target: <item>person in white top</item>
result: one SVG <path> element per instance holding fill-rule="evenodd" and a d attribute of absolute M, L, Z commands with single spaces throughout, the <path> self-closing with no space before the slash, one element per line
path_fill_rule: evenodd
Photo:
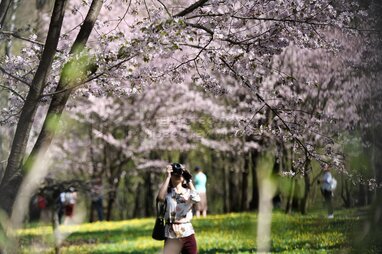
<path fill-rule="evenodd" d="M 336 181 L 333 177 L 330 171 L 328 163 L 324 165 L 323 174 L 320 182 L 321 184 L 321 192 L 324 197 L 327 209 L 328 209 L 328 218 L 332 219 L 334 216 L 333 211 L 333 207 L 332 202 L 333 192 L 336 187 Z"/>
<path fill-rule="evenodd" d="M 60 195 L 60 199 L 62 204 L 63 204 L 64 209 L 64 213 L 65 217 L 64 222 L 65 225 L 70 223 L 70 221 L 72 218 L 75 204 L 77 200 L 77 192 L 74 187 L 70 187 L 66 192 L 62 192 Z"/>
<path fill-rule="evenodd" d="M 194 187 L 191 174 L 180 163 L 174 163 L 166 167 L 166 177 L 159 191 L 157 198 L 158 202 L 166 202 L 166 209 L 164 218 L 166 222 L 165 229 L 165 235 L 166 239 L 164 245 L 164 254 L 179 254 L 180 252 L 183 254 L 197 254 L 197 245 L 195 237 L 195 233 L 191 221 L 193 216 L 192 212 L 192 208 L 195 203 L 200 201 L 200 198 Z"/>

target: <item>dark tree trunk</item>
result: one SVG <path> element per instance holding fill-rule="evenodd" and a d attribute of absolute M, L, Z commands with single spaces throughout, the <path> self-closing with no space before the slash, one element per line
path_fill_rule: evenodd
<path fill-rule="evenodd" d="M 275 177 L 277 177 L 278 176 L 281 169 L 281 159 L 282 159 L 280 155 L 279 158 L 278 159 L 276 155 L 272 171 L 272 175 Z M 274 208 L 280 208 L 281 204 L 281 195 L 279 189 L 276 189 L 276 191 L 274 196 L 272 199 L 272 203 Z M 279 147 L 282 147 L 282 144 L 279 144 Z M 276 188 L 278 188 L 277 186 Z"/>
<path fill-rule="evenodd" d="M 7 166 L 2 177 L 0 187 L 0 206 L 8 213 L 10 213 L 19 188 L 23 179 L 23 173 L 21 166 L 25 155 L 26 145 L 28 141 L 31 128 L 34 121 L 35 114 L 39 105 L 39 100 L 45 86 L 45 82 L 49 72 L 55 55 L 64 16 L 65 7 L 67 0 L 56 0 L 53 10 L 47 38 L 45 44 L 40 63 L 33 78 L 32 83 L 21 112 L 12 144 L 11 151 L 8 160 Z"/>
<path fill-rule="evenodd" d="M 244 157 L 244 167 L 242 173 L 241 196 L 242 196 L 241 201 L 241 211 L 247 211 L 249 207 L 248 204 L 248 177 L 250 168 L 250 164 L 249 159 L 250 161 L 249 154 L 245 154 Z"/>
<path fill-rule="evenodd" d="M 358 200 L 357 205 L 360 206 L 365 206 L 366 204 L 366 194 L 365 185 L 361 183 L 359 183 L 358 188 Z"/>
<path fill-rule="evenodd" d="M 258 210 L 259 204 L 259 190 L 258 185 L 257 172 L 256 168 L 257 168 L 258 151 L 254 150 L 251 153 L 251 160 L 252 166 L 251 164 L 252 172 L 252 197 L 251 201 L 249 205 L 250 210 Z"/>
<path fill-rule="evenodd" d="M 295 187 L 296 183 L 294 179 L 289 180 L 291 181 L 290 187 L 287 199 L 285 212 L 288 214 L 292 212 L 293 202 L 293 198 L 295 191 Z"/>
<path fill-rule="evenodd" d="M 229 191 L 229 183 L 228 185 L 229 179 L 228 181 L 229 173 L 229 166 L 227 165 L 227 161 L 225 160 L 223 164 L 224 173 L 223 180 L 223 195 L 224 199 L 223 208 L 224 212 L 226 213 L 230 212 L 230 208 Z"/>
<path fill-rule="evenodd" d="M 230 206 L 229 207 L 229 212 L 237 212 L 237 202 L 239 198 L 238 191 L 236 184 L 236 175 L 233 169 L 229 169 L 228 178 L 229 192 L 228 190 L 229 202 Z"/>
<path fill-rule="evenodd" d="M 292 211 L 298 211 L 300 206 L 300 199 L 296 197 L 297 189 L 298 189 L 297 187 L 296 189 L 297 185 L 296 183 L 295 189 L 295 193 L 293 194 L 292 203 Z"/>
<path fill-rule="evenodd" d="M 358 240 L 353 242 L 355 247 L 353 253 L 363 253 L 366 251 L 372 252 L 376 250 L 381 250 L 382 248 L 381 233 L 382 235 L 382 188 L 377 187 L 376 191 L 376 195 L 373 203 L 368 211 L 368 216 L 366 221 L 364 224 L 365 231 L 361 239 L 356 239 Z M 382 125 L 374 126 L 375 129 L 372 130 L 373 155 L 371 156 L 375 175 L 376 182 L 377 186 L 382 184 L 382 156 L 380 156 L 382 153 L 382 131 L 381 133 Z"/>
<path fill-rule="evenodd" d="M 11 6 L 8 8 L 7 13 L 6 15 L 10 16 L 9 20 L 11 21 L 3 24 L 5 25 L 3 26 L 1 25 L 2 30 L 7 30 L 12 33 L 14 32 L 15 26 L 16 15 L 17 13 L 16 11 L 20 0 L 15 0 L 11 1 Z M 10 37 L 6 39 L 5 46 L 5 55 L 9 57 L 10 55 L 11 57 L 12 47 L 12 43 L 13 41 L 11 35 Z M 0 5 L 0 9 L 2 8 Z M 1 6 L 1 2 L 0 4 Z M 1 17 L 1 13 L 0 15 Z"/>
<path fill-rule="evenodd" d="M 50 144 L 55 134 L 56 129 L 51 127 L 52 125 L 52 121 L 58 122 L 69 98 L 73 90 L 71 87 L 77 85 L 68 81 L 68 77 L 66 77 L 64 70 L 60 77 L 59 83 L 56 89 L 56 93 L 53 95 L 42 129 L 34 146 L 31 155 L 28 159 L 29 163 L 33 163 L 34 155 L 41 152 L 42 149 L 47 148 Z M 103 0 L 93 0 L 87 15 L 74 43 L 73 44 L 70 51 L 70 55 L 79 54 L 84 48 L 91 33 L 98 16 L 103 3 Z M 67 66 L 72 63 L 70 62 L 65 65 Z"/>
<path fill-rule="evenodd" d="M 141 199 L 142 185 L 143 184 L 139 183 L 136 189 L 135 194 L 135 201 L 133 217 L 135 218 L 143 216 L 142 215 L 142 208 Z"/>
<path fill-rule="evenodd" d="M 187 162 L 187 153 L 185 152 L 181 152 L 179 156 L 179 163 L 184 164 Z"/>
<path fill-rule="evenodd" d="M 312 170 L 310 162 L 310 159 L 306 159 L 306 161 L 304 167 L 304 194 L 302 200 L 301 198 L 300 210 L 302 214 L 306 214 L 307 212 L 308 203 L 308 199 L 311 187 L 310 180 L 311 182 L 310 175 L 312 171 Z"/>
<path fill-rule="evenodd" d="M 230 156 L 230 161 L 229 159 L 230 164 L 229 173 L 229 177 L 228 181 L 229 185 L 229 193 L 230 206 L 229 210 L 233 212 L 237 212 L 239 211 L 240 199 L 240 195 L 238 181 L 238 174 L 236 171 L 235 163 L 238 163 L 234 160 L 233 156 Z"/>
<path fill-rule="evenodd" d="M 0 27 L 4 28 L 6 17 L 8 12 L 11 7 L 11 5 L 13 1 L 11 0 L 4 0 L 0 1 Z"/>
<path fill-rule="evenodd" d="M 153 199 L 154 201 L 152 186 L 152 176 L 151 172 L 146 172 L 145 175 L 145 184 L 146 188 L 145 193 L 146 191 L 145 200 L 145 215 L 146 217 L 153 216 L 154 214 L 154 206 Z"/>
<path fill-rule="evenodd" d="M 346 208 L 350 208 L 352 205 L 351 198 L 349 194 L 349 189 L 348 184 L 346 180 L 342 175 L 341 177 L 341 189 L 340 194 Z"/>
<path fill-rule="evenodd" d="M 107 221 L 110 221 L 112 217 L 112 208 L 114 204 L 116 196 L 116 192 L 114 189 L 112 190 L 108 193 L 107 207 L 106 218 Z"/>

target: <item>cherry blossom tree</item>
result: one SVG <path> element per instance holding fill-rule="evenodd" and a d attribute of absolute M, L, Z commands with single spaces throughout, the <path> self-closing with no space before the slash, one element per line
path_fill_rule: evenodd
<path fill-rule="evenodd" d="M 158 158 L 152 158 L 151 154 L 167 151 L 188 151 L 200 142 L 208 144 L 209 140 L 205 138 L 192 128 L 193 123 L 204 123 L 197 119 L 201 114 L 213 116 L 217 121 L 228 118 L 224 107 L 219 105 L 210 98 L 201 90 L 191 89 L 189 85 L 183 83 L 175 86 L 171 84 L 159 86 L 152 86 L 148 89 L 137 91 L 128 96 L 122 97 L 109 96 L 105 97 L 96 97 L 92 95 L 76 100 L 76 104 L 69 104 L 69 110 L 71 117 L 80 123 L 81 128 L 77 125 L 71 125 L 70 129 L 62 139 L 58 137 L 56 157 L 54 161 L 62 161 L 71 162 L 70 165 L 59 165 L 55 171 L 60 174 L 62 167 L 69 168 L 78 174 L 78 177 L 87 178 L 103 175 L 107 180 L 108 209 L 107 218 L 110 218 L 113 203 L 116 198 L 119 185 L 122 175 L 133 174 L 137 171 L 132 169 L 127 170 L 127 166 L 133 163 L 139 171 L 156 172 L 161 171 L 168 162 L 162 161 Z M 88 129 L 88 131 L 75 131 L 79 129 Z M 153 203 L 153 198 L 149 201 Z M 152 190 L 151 194 L 156 192 Z"/>
<path fill-rule="evenodd" d="M 24 172 L 34 164 L 36 154 L 44 154 L 55 136 L 56 127 L 67 104 L 78 104 L 80 97 L 89 94 L 103 98 L 110 94 L 123 96 L 144 89 L 171 84 L 175 91 L 181 91 L 181 85 L 190 84 L 216 95 L 231 95 L 238 89 L 245 89 L 240 98 L 232 104 L 242 106 L 242 116 L 233 117 L 234 122 L 218 130 L 230 132 L 235 128 L 237 118 L 242 117 L 243 130 L 254 136 L 260 133 L 260 138 L 248 138 L 247 142 L 232 137 L 230 144 L 223 146 L 224 138 L 217 141 L 200 138 L 201 143 L 222 150 L 230 150 L 234 147 L 256 150 L 260 143 L 264 151 L 283 142 L 290 146 L 296 156 L 294 168 L 304 168 L 304 163 L 310 158 L 323 159 L 316 149 L 323 146 L 318 142 L 317 131 L 322 129 L 322 118 L 336 120 L 331 114 L 337 111 L 339 92 L 329 87 L 344 88 L 343 76 L 337 77 L 338 68 L 344 68 L 342 62 L 336 59 L 329 61 L 337 68 L 332 70 L 328 63 L 322 70 L 314 66 L 304 69 L 304 65 L 289 67 L 273 61 L 288 47 L 294 47 L 304 58 L 304 62 L 312 63 L 311 56 L 319 65 L 326 61 L 318 56 L 327 53 L 322 50 L 338 51 L 334 56 L 343 54 L 337 43 L 338 39 L 331 33 L 340 31 L 342 39 L 357 33 L 357 21 L 365 12 L 357 4 L 344 1 L 302 1 L 298 0 L 278 1 L 237 1 L 199 0 L 191 4 L 187 1 L 155 1 L 151 4 L 136 3 L 120 1 L 94 1 L 71 2 L 65 18 L 68 22 L 62 23 L 66 1 L 56 1 L 45 43 L 42 47 L 33 35 L 29 40 L 33 46 L 27 46 L 19 56 L 5 58 L 1 73 L 11 80 L 3 87 L 13 94 L 14 101 L 2 114 L 2 121 L 17 123 L 16 130 L 6 168 L 1 172 L 0 197 L 2 207 L 10 212 L 19 186 L 23 178 Z M 186 140 L 189 145 L 190 126 L 180 123 L 173 125 L 174 118 L 168 124 L 164 124 L 164 128 L 172 128 L 179 136 L 174 140 L 161 137 L 152 142 L 153 138 L 133 140 L 131 145 L 139 144 L 140 153 L 169 146 L 180 149 L 178 140 Z M 42 127 L 29 156 L 26 148 L 36 112 L 42 103 L 49 103 Z M 128 142 L 129 134 L 117 141 L 113 135 L 94 129 L 92 134 L 120 149 L 125 148 L 121 141 Z M 144 125 L 134 126 L 141 130 L 137 138 L 148 134 L 153 135 L 162 130 L 158 123 L 154 123 L 155 128 L 151 129 Z M 292 69 L 296 69 L 302 77 L 312 73 L 318 76 L 309 81 L 295 77 Z M 169 109 L 185 113 L 189 104 L 179 104 Z M 340 108 L 353 117 L 353 108 L 347 105 Z M 151 96 L 146 105 L 156 106 L 158 101 Z M 330 158 L 336 163 L 336 156 L 329 154 Z M 161 116 L 161 108 L 154 114 Z M 353 60 L 358 63 L 359 58 L 355 56 Z M 287 75 L 279 74 L 287 69 Z M 134 146 L 128 149 L 134 153 Z M 324 71 L 330 72 L 329 78 Z M 231 112 L 236 114 L 234 106 Z M 138 112 L 134 117 L 140 118 Z"/>

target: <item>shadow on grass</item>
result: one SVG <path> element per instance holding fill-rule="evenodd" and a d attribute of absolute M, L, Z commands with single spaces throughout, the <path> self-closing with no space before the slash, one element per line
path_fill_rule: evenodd
<path fill-rule="evenodd" d="M 338 252 L 339 250 L 344 248 L 344 246 L 340 244 L 338 244 L 327 246 L 321 246 L 313 245 L 312 247 L 312 243 L 309 241 L 300 241 L 298 242 L 293 244 L 293 246 L 289 246 L 288 248 L 284 247 L 272 247 L 270 251 L 273 253 L 289 252 L 296 253 L 302 250 L 308 250 L 311 252 L 321 251 L 325 251 L 325 253 L 329 252 Z"/>
<path fill-rule="evenodd" d="M 247 248 L 231 249 L 215 248 L 211 248 L 213 249 L 203 250 L 199 250 L 199 254 L 208 254 L 225 253 L 231 253 L 229 254 L 236 253 L 256 253 L 256 249 L 254 248 Z"/>
<path fill-rule="evenodd" d="M 159 251 L 158 248 L 154 248 L 155 247 L 151 248 L 147 248 L 143 250 L 137 251 L 104 251 L 106 250 L 98 251 L 93 251 L 92 254 L 141 254 L 156 253 L 160 253 L 160 249 Z"/>
<path fill-rule="evenodd" d="M 245 248 L 237 249 L 229 249 L 215 248 L 211 248 L 213 249 L 203 250 L 198 250 L 198 254 L 209 254 L 224 253 L 228 254 L 237 253 L 256 253 L 256 249 Z M 161 253 L 161 249 L 159 250 L 156 248 L 146 248 L 145 250 L 139 251 L 112 251 L 108 252 L 102 251 L 95 251 L 91 253 L 98 254 L 140 254 L 157 253 Z"/>
<path fill-rule="evenodd" d="M 67 241 L 71 243 L 71 245 L 83 244 L 84 242 L 99 243 L 115 243 L 120 242 L 126 240 L 134 241 L 138 238 L 145 237 L 151 237 L 151 233 L 152 233 L 151 229 L 144 229 L 128 228 L 123 229 L 107 230 L 102 231 L 84 232 L 77 232 L 73 233 L 68 237 Z"/>

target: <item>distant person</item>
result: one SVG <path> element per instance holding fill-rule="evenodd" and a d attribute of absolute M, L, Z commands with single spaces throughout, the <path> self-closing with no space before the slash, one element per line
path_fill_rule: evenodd
<path fill-rule="evenodd" d="M 60 192 L 62 193 L 59 193 L 57 200 L 56 198 L 56 203 L 58 219 L 58 223 L 60 224 L 62 223 L 62 219 L 64 215 L 64 211 L 65 207 L 64 203 L 65 199 L 65 192 Z"/>
<path fill-rule="evenodd" d="M 44 221 L 49 221 L 50 215 L 50 210 L 48 208 L 48 202 L 46 196 L 42 194 L 38 194 L 37 197 L 37 204 L 40 211 L 40 220 L 46 222 Z"/>
<path fill-rule="evenodd" d="M 166 204 L 165 214 L 164 218 L 166 222 L 165 229 L 165 235 L 166 239 L 164 245 L 164 254 L 197 254 L 197 245 L 195 237 L 195 233 L 191 221 L 193 216 L 192 209 L 194 203 L 199 202 L 200 198 L 194 187 L 191 174 L 185 169 L 183 165 L 176 163 L 166 166 L 166 177 L 158 193 L 157 200 Z"/>
<path fill-rule="evenodd" d="M 206 189 L 207 177 L 199 166 L 196 166 L 194 170 L 195 170 L 196 173 L 194 177 L 194 182 L 195 188 L 198 193 L 200 197 L 200 202 L 196 203 L 195 206 L 195 214 L 198 218 L 202 214 L 203 218 L 207 216 L 207 198 Z"/>
<path fill-rule="evenodd" d="M 90 192 L 91 198 L 91 207 L 90 222 L 93 222 L 93 211 L 96 210 L 98 218 L 99 221 L 103 221 L 103 195 L 102 180 L 99 176 L 99 178 L 94 179 L 91 184 L 91 194 Z"/>
<path fill-rule="evenodd" d="M 328 164 L 324 164 L 323 174 L 320 181 L 319 181 L 321 185 L 321 192 L 325 200 L 325 202 L 328 212 L 328 218 L 330 219 L 334 218 L 333 208 L 332 199 L 333 195 L 333 191 L 335 190 L 337 182 L 333 177 L 330 171 L 329 166 Z"/>
<path fill-rule="evenodd" d="M 74 187 L 70 187 L 67 192 L 62 192 L 60 195 L 60 200 L 63 205 L 64 209 L 64 216 L 65 214 L 64 224 L 68 224 L 70 218 L 71 219 L 72 218 L 74 210 L 74 207 L 76 203 L 77 199 L 77 193 Z"/>

